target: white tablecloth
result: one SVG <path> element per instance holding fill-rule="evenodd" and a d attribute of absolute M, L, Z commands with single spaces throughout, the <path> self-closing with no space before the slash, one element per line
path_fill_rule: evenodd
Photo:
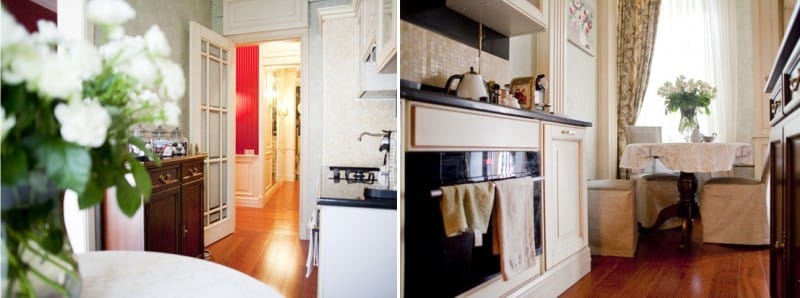
<path fill-rule="evenodd" d="M 750 143 L 639 143 L 627 145 L 623 152 L 620 163 L 620 168 L 639 169 L 648 166 L 653 159 L 657 157 L 665 167 L 671 170 L 694 173 L 701 172 L 711 172 L 731 170 L 734 164 L 753 165 L 752 149 Z"/>
<path fill-rule="evenodd" d="M 77 255 L 82 282 L 81 297 L 248 297 L 283 297 L 279 293 L 264 283 L 240 272 L 219 264 L 200 259 L 165 253 L 133 251 L 97 251 Z"/>

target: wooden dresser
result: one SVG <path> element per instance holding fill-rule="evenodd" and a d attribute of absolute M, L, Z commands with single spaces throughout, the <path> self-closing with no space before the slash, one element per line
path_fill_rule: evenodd
<path fill-rule="evenodd" d="M 203 228 L 203 210 L 205 186 L 204 177 L 204 164 L 205 154 L 163 159 L 160 167 L 151 162 L 145 163 L 153 184 L 151 199 L 130 219 L 120 212 L 115 199 L 109 195 L 104 205 L 103 227 L 103 249 L 108 250 L 141 250 L 171 253 L 201 258 L 204 249 Z"/>
<path fill-rule="evenodd" d="M 800 297 L 800 107 L 800 55 L 800 47 L 798 43 L 800 36 L 800 19 L 798 7 L 795 7 L 765 90 L 770 96 L 769 108 L 771 130 L 769 147 L 770 185 L 770 227 L 771 231 L 770 264 L 770 293 L 772 297 Z"/>

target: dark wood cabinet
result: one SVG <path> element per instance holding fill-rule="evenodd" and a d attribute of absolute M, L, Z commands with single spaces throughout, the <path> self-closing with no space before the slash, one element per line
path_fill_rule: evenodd
<path fill-rule="evenodd" d="M 769 149 L 770 183 L 770 241 L 770 293 L 772 297 L 800 297 L 800 108 L 800 47 L 797 42 L 800 38 L 800 24 L 799 7 L 795 7 L 791 21 L 784 37 L 769 79 L 765 91 L 770 93 L 769 112 L 771 128 Z"/>
<path fill-rule="evenodd" d="M 104 249 L 113 250 L 143 250 L 179 254 L 195 257 L 202 257 L 204 249 L 203 228 L 203 209 L 205 188 L 204 171 L 205 154 L 185 157 L 176 157 L 162 160 L 161 166 L 156 166 L 154 162 L 146 164 L 153 186 L 151 198 L 144 206 L 143 211 L 129 219 L 119 212 L 114 200 L 106 200 L 103 218 Z"/>

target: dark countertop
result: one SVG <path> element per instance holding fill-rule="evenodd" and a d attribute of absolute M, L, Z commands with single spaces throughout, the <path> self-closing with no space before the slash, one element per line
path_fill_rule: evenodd
<path fill-rule="evenodd" d="M 535 111 L 524 110 L 495 104 L 491 104 L 463 98 L 432 91 L 422 90 L 401 86 L 400 97 L 404 99 L 415 101 L 442 105 L 499 114 L 522 117 L 577 126 L 587 127 L 591 127 L 593 123 L 573 119 L 558 115 Z"/>
<path fill-rule="evenodd" d="M 346 199 L 334 198 L 320 197 L 317 202 L 318 205 L 325 206 L 353 207 L 365 208 L 386 209 L 390 209 L 397 210 L 397 200 L 383 199 Z"/>
<path fill-rule="evenodd" d="M 376 181 L 372 183 L 366 183 L 348 182 L 344 179 L 337 181 L 332 179 L 332 173 L 329 166 L 323 166 L 318 187 L 318 205 L 368 208 L 391 209 L 397 209 L 397 199 L 387 199 L 365 198 L 365 193 L 366 189 L 386 189 L 382 186 Z M 374 166 L 377 171 L 378 166 Z"/>

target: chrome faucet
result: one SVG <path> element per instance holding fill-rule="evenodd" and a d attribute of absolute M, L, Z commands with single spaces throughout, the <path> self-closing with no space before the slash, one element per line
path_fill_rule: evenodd
<path fill-rule="evenodd" d="M 362 138 L 366 135 L 377 137 L 382 137 L 385 135 L 381 133 L 380 133 L 362 132 L 357 139 L 358 141 L 362 141 Z"/>

